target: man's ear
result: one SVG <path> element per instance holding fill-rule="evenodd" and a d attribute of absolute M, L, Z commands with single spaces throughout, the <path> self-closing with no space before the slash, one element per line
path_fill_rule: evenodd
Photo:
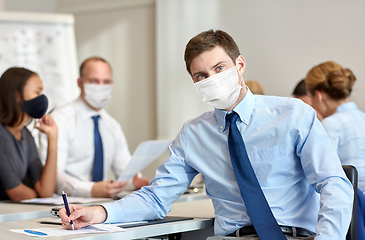
<path fill-rule="evenodd" d="M 77 81 L 79 88 L 82 89 L 82 85 L 83 85 L 81 77 L 79 77 Z"/>
<path fill-rule="evenodd" d="M 245 59 L 241 56 L 243 55 L 239 55 L 236 59 L 236 65 L 238 69 L 240 75 L 242 75 L 245 70 L 245 65 L 246 67 Z"/>

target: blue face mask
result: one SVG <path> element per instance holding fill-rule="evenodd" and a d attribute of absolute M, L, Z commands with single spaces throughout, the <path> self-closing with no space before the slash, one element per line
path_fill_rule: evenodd
<path fill-rule="evenodd" d="M 47 110 L 48 106 L 48 98 L 43 94 L 41 95 L 36 97 L 30 100 L 25 101 L 24 99 L 23 104 L 23 108 L 22 106 L 23 111 L 31 117 L 34 118 L 38 118 L 36 119 L 42 118 L 45 114 Z"/>

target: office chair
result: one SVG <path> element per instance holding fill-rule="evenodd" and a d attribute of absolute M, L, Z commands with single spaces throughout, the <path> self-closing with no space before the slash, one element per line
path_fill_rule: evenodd
<path fill-rule="evenodd" d="M 353 209 L 351 221 L 346 238 L 346 240 L 357 240 L 357 197 L 358 179 L 358 175 L 357 171 L 355 167 L 350 165 L 342 165 L 343 169 L 347 177 L 351 183 L 353 187 L 354 191 L 354 196 Z"/>

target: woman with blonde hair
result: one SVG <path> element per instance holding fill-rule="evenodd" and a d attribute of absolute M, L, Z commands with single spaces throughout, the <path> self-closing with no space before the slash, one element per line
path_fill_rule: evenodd
<path fill-rule="evenodd" d="M 365 190 L 365 113 L 359 110 L 356 104 L 350 101 L 349 97 L 352 91 L 356 78 L 350 69 L 344 68 L 336 62 L 330 61 L 317 65 L 309 71 L 305 79 L 306 87 L 311 100 L 312 105 L 323 117 L 322 124 L 337 149 L 338 154 L 341 161 L 342 165 L 351 165 L 356 167 L 358 171 L 358 207 L 358 239 L 365 239 L 364 226 L 364 215 L 365 206 L 361 206 L 365 203 L 365 198 L 363 193 Z"/>

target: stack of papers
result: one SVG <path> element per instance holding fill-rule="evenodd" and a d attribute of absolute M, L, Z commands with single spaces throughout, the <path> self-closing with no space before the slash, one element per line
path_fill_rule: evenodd
<path fill-rule="evenodd" d="M 37 237 L 62 236 L 82 234 L 105 233 L 119 232 L 124 231 L 129 228 L 166 223 L 180 221 L 188 220 L 192 220 L 194 218 L 182 217 L 176 217 L 168 216 L 163 219 L 157 219 L 148 221 L 132 222 L 127 223 L 107 224 L 96 224 L 89 226 L 76 230 L 67 230 L 61 227 L 55 228 L 43 228 L 21 229 L 10 229 L 10 231 L 30 236 Z"/>
<path fill-rule="evenodd" d="M 39 237 L 60 236 L 74 235 L 83 234 L 101 233 L 114 232 L 118 232 L 126 230 L 122 228 L 117 225 L 113 224 L 95 224 L 90 226 L 76 230 L 67 230 L 61 227 L 57 228 L 48 228 L 26 229 L 11 229 L 10 231 L 23 234 L 34 237 Z"/>

